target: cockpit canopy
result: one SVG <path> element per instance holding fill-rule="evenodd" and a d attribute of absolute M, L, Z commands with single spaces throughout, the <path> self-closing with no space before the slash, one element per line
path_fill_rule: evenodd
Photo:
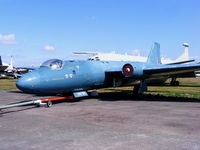
<path fill-rule="evenodd" d="M 63 61 L 59 59 L 51 59 L 49 60 L 48 60 L 43 63 L 42 64 L 40 67 L 48 67 L 52 69 L 53 70 L 57 70 L 61 69 L 63 65 Z"/>

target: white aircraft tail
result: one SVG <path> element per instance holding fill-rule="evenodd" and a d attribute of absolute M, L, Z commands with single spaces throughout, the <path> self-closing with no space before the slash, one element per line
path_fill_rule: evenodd
<path fill-rule="evenodd" d="M 13 72 L 14 69 L 13 64 L 13 56 L 11 56 L 10 63 L 7 69 L 5 70 L 8 72 Z"/>
<path fill-rule="evenodd" d="M 180 61 L 189 60 L 189 51 L 188 47 L 185 47 L 184 52 L 181 56 L 176 59 L 176 61 Z"/>

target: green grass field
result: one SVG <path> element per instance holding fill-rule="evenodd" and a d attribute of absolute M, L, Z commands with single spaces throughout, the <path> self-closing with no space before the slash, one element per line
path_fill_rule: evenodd
<path fill-rule="evenodd" d="M 148 88 L 148 92 L 145 92 L 145 95 L 156 95 L 170 97 L 174 97 L 189 98 L 200 99 L 200 78 L 193 78 L 188 79 L 186 78 L 184 79 L 177 79 L 180 81 L 181 85 L 179 86 L 169 86 L 169 81 L 166 82 L 166 85 L 162 86 L 149 86 Z M 15 85 L 16 80 L 14 79 L 1 79 L 0 82 L 0 90 L 17 90 L 16 86 Z M 120 87 L 116 88 L 110 88 L 100 89 L 97 91 L 101 93 L 112 92 L 124 92 L 128 94 L 128 95 L 133 93 L 132 92 L 133 87 Z"/>
<path fill-rule="evenodd" d="M 17 88 L 15 84 L 16 83 L 16 79 L 0 79 L 0 90 L 16 90 Z"/>
<path fill-rule="evenodd" d="M 148 92 L 143 93 L 146 95 L 153 95 L 169 97 L 174 97 L 187 98 L 196 99 L 200 99 L 200 78 L 184 78 L 182 79 L 178 79 L 179 82 L 180 80 L 180 86 L 171 86 L 169 85 L 170 81 L 169 79 L 164 86 L 148 86 Z M 108 88 L 98 90 L 98 92 L 102 93 L 106 92 L 110 93 L 111 92 L 123 92 L 129 95 L 133 94 L 132 93 L 133 87 L 127 86 L 129 87 L 126 87 Z"/>

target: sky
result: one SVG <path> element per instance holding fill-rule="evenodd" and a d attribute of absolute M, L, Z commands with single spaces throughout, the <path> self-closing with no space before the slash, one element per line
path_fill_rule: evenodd
<path fill-rule="evenodd" d="M 142 55 L 147 56 L 154 41 L 161 43 L 161 52 L 162 56 L 175 59 L 183 53 L 183 48 L 182 43 L 186 42 L 190 44 L 189 51 L 191 57 L 200 57 L 200 8 L 200 0 L 0 0 L 0 54 L 4 62 L 10 63 L 10 56 L 14 56 L 14 66 L 36 66 L 48 59 L 54 58 L 65 59 L 79 59 L 82 57 L 73 55 L 72 52 L 77 51 L 87 51 L 110 52 L 114 51 L 121 54 L 126 53 L 130 54 L 135 50 L 139 50 Z"/>

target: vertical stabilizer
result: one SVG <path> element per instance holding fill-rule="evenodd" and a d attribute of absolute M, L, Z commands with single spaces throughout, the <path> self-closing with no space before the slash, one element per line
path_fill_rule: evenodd
<path fill-rule="evenodd" d="M 160 49 L 160 44 L 156 42 L 155 41 L 153 48 L 152 48 L 148 57 L 147 63 L 156 64 L 161 64 Z"/>
<path fill-rule="evenodd" d="M 189 44 L 185 43 L 183 43 L 184 48 L 184 52 L 180 57 L 175 60 L 177 61 L 182 61 L 189 60 Z"/>
<path fill-rule="evenodd" d="M 10 63 L 10 68 L 13 69 L 13 56 L 11 56 Z"/>
<path fill-rule="evenodd" d="M 6 69 L 7 72 L 13 72 L 14 68 L 13 67 L 13 56 L 11 56 L 10 63 L 9 65 Z"/>
<path fill-rule="evenodd" d="M 0 57 L 0 66 L 4 65 L 2 63 L 1 55 Z"/>

